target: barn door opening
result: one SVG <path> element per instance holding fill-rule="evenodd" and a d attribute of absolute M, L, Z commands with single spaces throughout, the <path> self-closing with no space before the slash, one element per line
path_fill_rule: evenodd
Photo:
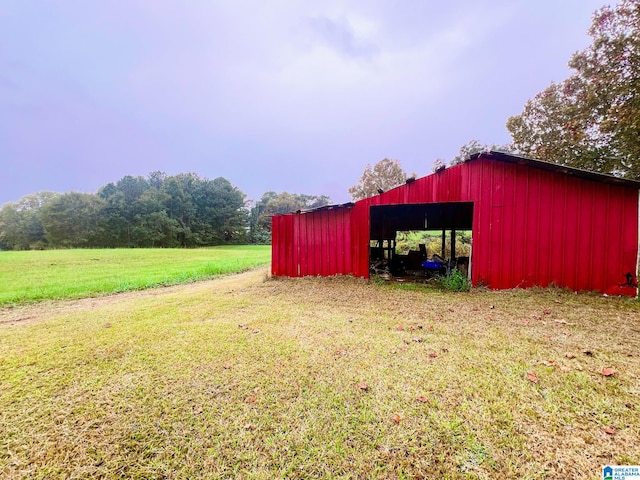
<path fill-rule="evenodd" d="M 410 279 L 418 281 L 436 276 L 449 274 L 456 269 L 471 279 L 471 253 L 473 222 L 473 202 L 444 202 L 434 203 L 371 206 L 370 211 L 369 263 L 371 275 L 387 276 L 405 280 Z"/>

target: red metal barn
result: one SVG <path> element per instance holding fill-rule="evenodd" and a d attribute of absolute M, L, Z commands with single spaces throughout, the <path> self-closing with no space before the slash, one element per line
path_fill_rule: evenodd
<path fill-rule="evenodd" d="M 475 154 L 469 161 L 358 202 L 277 216 L 272 220 L 272 273 L 276 276 L 292 276 L 351 274 L 358 277 L 369 278 L 372 240 L 392 240 L 398 230 L 466 230 L 472 232 L 472 249 L 469 273 L 473 285 L 483 284 L 495 289 L 556 285 L 579 291 L 585 290 L 636 295 L 637 287 L 640 183 L 499 152 Z"/>

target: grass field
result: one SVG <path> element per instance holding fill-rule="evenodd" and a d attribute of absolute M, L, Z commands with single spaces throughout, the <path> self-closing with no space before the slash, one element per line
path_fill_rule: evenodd
<path fill-rule="evenodd" d="M 572 294 L 554 290 L 454 293 L 398 289 L 348 278 L 269 279 L 263 269 L 204 282 L 91 299 L 39 303 L 0 310 L 0 478 L 158 478 L 181 479 L 218 478 L 266 479 L 279 478 L 600 478 L 603 464 L 640 464 L 640 309 L 636 300 Z"/>
<path fill-rule="evenodd" d="M 0 305 L 18 304 L 51 299 L 78 298 L 146 288 L 163 285 L 172 285 L 210 278 L 218 275 L 241 271 L 268 264 L 270 260 L 270 246 L 225 246 L 221 247 L 194 249 L 142 249 L 60 250 L 17 252 L 0 252 Z"/>

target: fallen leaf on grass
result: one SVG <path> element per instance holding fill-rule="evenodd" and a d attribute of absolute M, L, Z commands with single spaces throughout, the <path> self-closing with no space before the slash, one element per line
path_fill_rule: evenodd
<path fill-rule="evenodd" d="M 593 356 L 593 352 L 589 350 L 583 350 L 583 353 L 588 356 Z"/>
<path fill-rule="evenodd" d="M 396 328 L 397 331 L 403 331 L 404 329 L 405 328 L 401 325 L 398 325 Z"/>
<path fill-rule="evenodd" d="M 568 359 L 574 359 L 577 357 L 574 354 L 568 353 L 564 356 Z"/>
<path fill-rule="evenodd" d="M 231 368 L 231 365 L 229 364 L 224 364 L 223 367 L 223 369 L 227 370 Z"/>
<path fill-rule="evenodd" d="M 248 330 L 248 327 L 242 324 L 240 324 L 239 323 L 238 328 L 246 330 L 247 328 Z"/>
<path fill-rule="evenodd" d="M 369 389 L 368 385 L 363 381 L 362 381 L 357 384 L 358 388 L 363 391 L 368 391 Z"/>
<path fill-rule="evenodd" d="M 199 414 L 203 413 L 203 409 L 202 406 L 198 406 L 193 408 L 193 412 L 195 415 L 199 415 Z"/>
<path fill-rule="evenodd" d="M 577 370 L 582 371 L 583 369 L 583 367 L 579 364 L 577 364 L 573 367 Z"/>
<path fill-rule="evenodd" d="M 335 354 L 338 355 L 345 356 L 347 354 L 346 350 L 342 349 L 338 349 L 340 350 L 336 350 Z"/>
<path fill-rule="evenodd" d="M 398 348 L 401 348 L 399 349 L 405 351 L 407 350 L 407 346 L 406 345 L 402 345 Z"/>
<path fill-rule="evenodd" d="M 610 427 L 606 427 L 605 429 L 604 427 L 604 432 L 609 435 L 613 435 L 615 434 L 615 430 L 614 429 Z"/>
<path fill-rule="evenodd" d="M 612 376 L 615 374 L 615 370 L 610 368 L 604 368 L 600 373 L 604 376 Z"/>
<path fill-rule="evenodd" d="M 556 365 L 556 362 L 552 360 L 546 360 L 542 361 L 542 364 L 549 367 L 552 367 Z"/>
<path fill-rule="evenodd" d="M 556 322 L 555 323 L 563 324 L 567 324 L 569 323 L 565 320 L 564 319 L 556 320 L 558 319 L 552 321 Z"/>
<path fill-rule="evenodd" d="M 255 425 L 251 423 L 248 423 L 244 425 L 244 429 L 247 430 L 255 430 Z"/>
<path fill-rule="evenodd" d="M 417 401 L 421 402 L 422 403 L 426 403 L 428 400 L 429 399 L 425 396 L 419 396 L 418 398 L 417 396 Z"/>
<path fill-rule="evenodd" d="M 433 352 L 430 352 L 429 355 L 430 358 L 436 358 L 438 357 L 437 353 Z"/>
<path fill-rule="evenodd" d="M 103 328 L 109 328 L 111 327 L 111 323 L 105 323 L 103 326 Z"/>
<path fill-rule="evenodd" d="M 258 329 L 256 329 L 251 333 L 256 334 L 260 333 L 260 330 Z"/>
<path fill-rule="evenodd" d="M 420 337 L 416 337 L 411 339 L 413 340 L 411 341 L 419 343 L 423 341 L 424 340 Z"/>
<path fill-rule="evenodd" d="M 256 399 L 255 395 L 251 395 L 247 400 L 248 403 L 251 404 L 255 404 L 256 400 Z"/>
<path fill-rule="evenodd" d="M 532 382 L 537 384 L 539 382 L 539 378 L 537 377 L 535 373 L 531 372 L 527 372 L 527 378 Z"/>
<path fill-rule="evenodd" d="M 399 424 L 401 420 L 401 417 L 397 414 L 395 414 L 393 418 L 394 423 Z"/>

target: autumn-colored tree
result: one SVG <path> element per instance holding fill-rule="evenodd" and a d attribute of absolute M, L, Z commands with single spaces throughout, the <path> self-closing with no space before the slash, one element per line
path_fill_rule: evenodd
<path fill-rule="evenodd" d="M 623 0 L 616 6 L 606 6 L 595 12 L 589 34 L 592 39 L 591 45 L 584 50 L 574 54 L 569 65 L 575 72 L 561 83 L 554 83 L 526 103 L 522 113 L 509 119 L 506 125 L 513 138 L 513 145 L 518 152 L 544 160 L 634 179 L 640 179 L 640 77 L 640 0 Z"/>
<path fill-rule="evenodd" d="M 449 166 L 454 166 L 463 163 L 476 153 L 485 152 L 493 150 L 506 151 L 511 151 L 512 149 L 511 145 L 499 145 L 491 144 L 493 145 L 484 144 L 477 140 L 474 139 L 461 146 L 457 155 L 450 160 Z M 432 169 L 433 173 L 446 169 L 446 162 L 440 158 L 439 158 L 434 161 Z"/>
<path fill-rule="evenodd" d="M 477 140 L 473 139 L 468 142 L 461 147 L 458 153 L 450 162 L 450 166 L 457 165 L 464 162 L 473 154 L 493 149 L 496 147 L 490 147 L 487 145 L 481 143 Z"/>
<path fill-rule="evenodd" d="M 392 160 L 384 158 L 373 166 L 367 164 L 363 173 L 357 184 L 348 189 L 349 193 L 354 201 L 369 197 L 377 194 L 380 190 L 385 191 L 395 187 L 405 182 L 407 178 L 407 175 L 400 165 L 399 160 Z"/>

